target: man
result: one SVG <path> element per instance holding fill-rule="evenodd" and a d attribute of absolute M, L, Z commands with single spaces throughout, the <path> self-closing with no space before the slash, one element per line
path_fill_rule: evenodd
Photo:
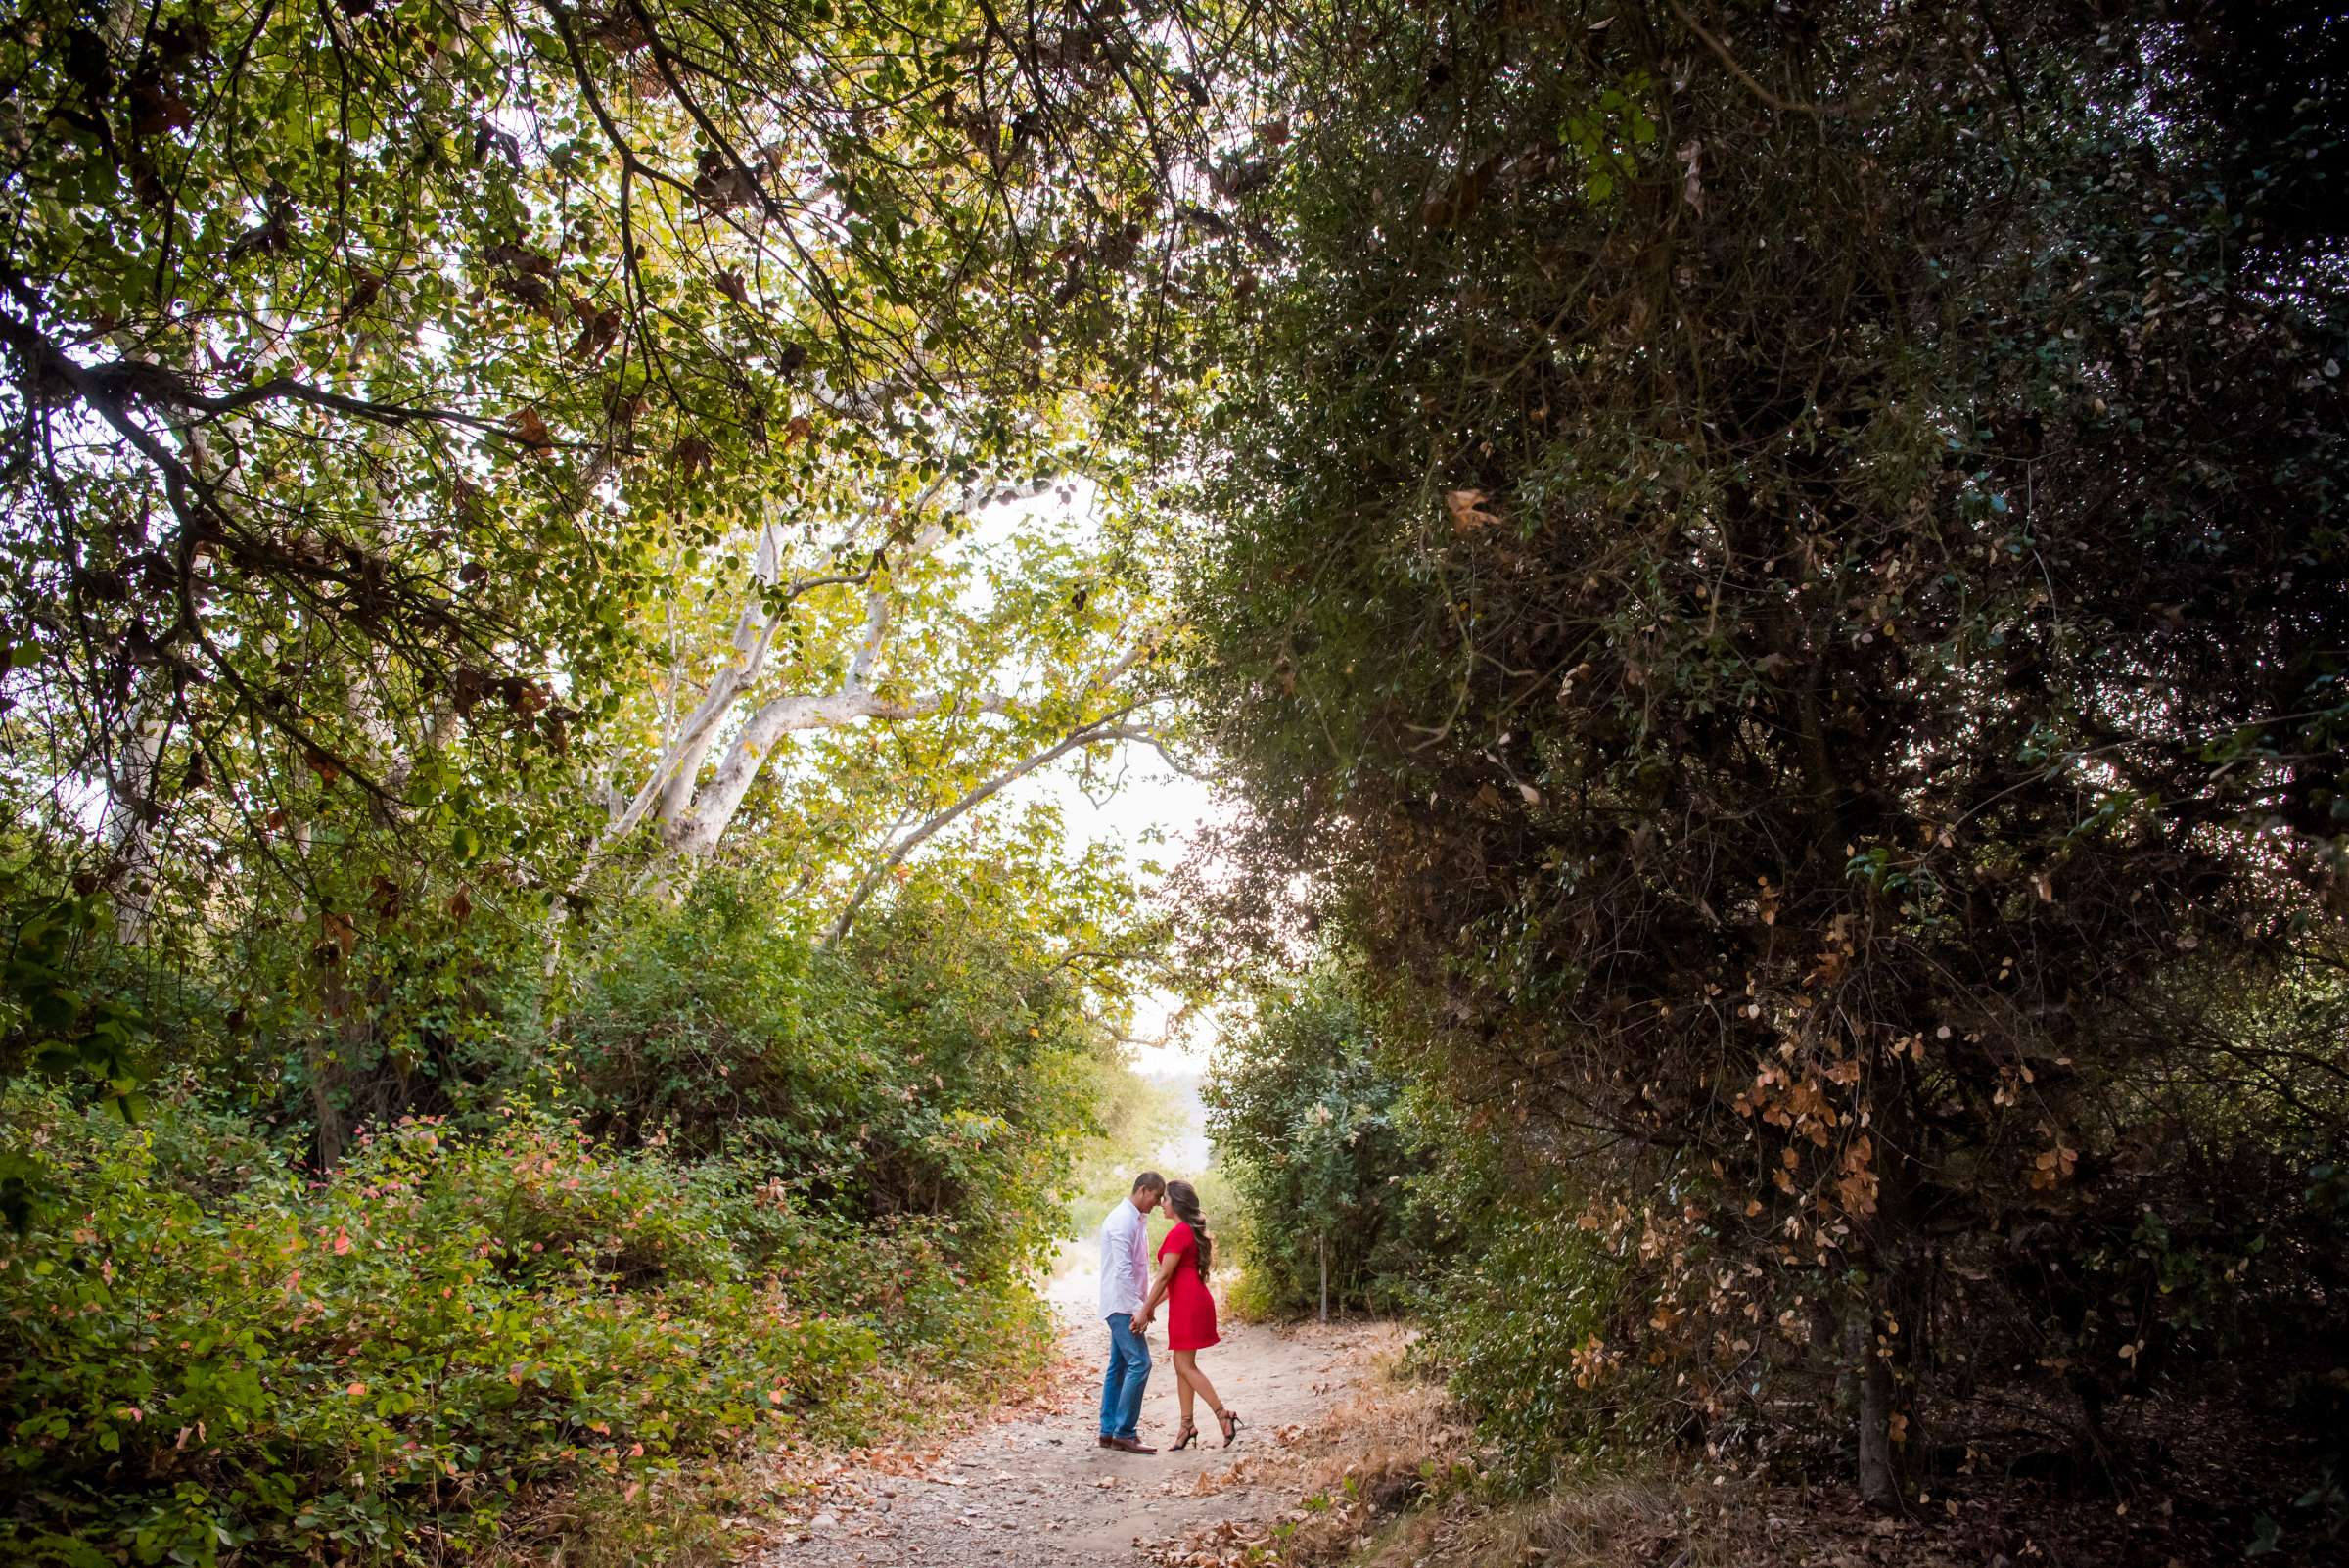
<path fill-rule="evenodd" d="M 1146 1172 L 1136 1177 L 1128 1199 L 1118 1202 L 1100 1225 L 1100 1309 L 1110 1332 L 1111 1350 L 1101 1400 L 1099 1447 L 1133 1453 L 1153 1453 L 1155 1450 L 1138 1442 L 1137 1422 L 1152 1361 L 1147 1344 L 1132 1321 L 1142 1306 L 1150 1277 L 1145 1215 L 1160 1204 L 1166 1184 L 1158 1173 Z"/>

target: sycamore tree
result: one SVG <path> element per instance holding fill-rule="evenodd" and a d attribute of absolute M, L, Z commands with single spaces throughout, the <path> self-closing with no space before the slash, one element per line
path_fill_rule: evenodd
<path fill-rule="evenodd" d="M 537 1016 L 527 994 L 486 995 L 483 972 L 528 972 L 563 900 L 691 873 L 749 813 L 765 828 L 806 819 L 840 924 L 894 866 L 1015 774 L 1142 732 L 1154 632 L 1088 543 L 974 543 L 973 519 L 994 498 L 1127 461 L 1100 420 L 1142 378 L 1140 323 L 1168 300 L 1167 240 L 1204 106 L 1210 43 L 1159 6 L 1004 14 L 987 4 L 355 3 L 302 11 L 260 0 L 150 5 L 27 5 L 0 43 L 0 462 L 6 786 L 21 832 L 10 889 L 47 932 L 112 930 L 248 1027 L 279 1007 L 311 1021 L 310 1080 L 342 1083 L 357 1056 L 447 1075 L 457 1054 Z M 11 1050 L 78 1051 L 126 1093 L 120 1021 L 100 1017 L 49 954 L 47 1024 L 10 1031 Z"/>
<path fill-rule="evenodd" d="M 667 12 L 626 0 L 609 10 L 371 4 L 299 15 L 272 5 L 30 10 L 6 43 L 9 237 L 0 330 L 9 356 L 10 644 L 60 776 L 103 780 L 116 875 L 129 876 L 192 774 L 230 774 L 229 741 L 285 749 L 398 812 L 416 757 L 451 726 L 556 746 L 599 703 L 663 541 L 713 493 L 768 497 L 777 529 L 816 528 L 809 480 L 860 473 L 868 514 L 887 514 L 904 473 L 962 490 L 1034 476 L 1057 398 L 1101 377 L 1102 313 L 1134 283 L 1183 107 L 1180 35 L 1145 14 L 1043 19 L 1010 31 L 984 6 Z M 886 533 L 840 540 L 850 554 L 887 553 Z"/>
<path fill-rule="evenodd" d="M 956 495 L 907 479 L 897 495 L 851 490 L 845 517 L 821 517 L 812 505 L 788 529 L 764 497 L 723 536 L 729 547 L 698 568 L 682 563 L 644 624 L 646 644 L 667 654 L 614 723 L 604 830 L 581 879 L 634 835 L 641 843 L 639 881 L 670 878 L 714 856 L 747 807 L 761 837 L 783 834 L 800 849 L 807 886 L 820 879 L 828 858 L 875 845 L 876 875 L 1000 790 L 1061 757 L 1138 740 L 1163 746 L 1164 686 L 1153 662 L 1166 633 L 1133 572 L 1119 569 L 1085 518 L 985 519 L 1026 493 L 983 488 Z M 870 878 L 847 898 L 861 903 Z M 881 541 L 857 550 L 866 531 Z"/>

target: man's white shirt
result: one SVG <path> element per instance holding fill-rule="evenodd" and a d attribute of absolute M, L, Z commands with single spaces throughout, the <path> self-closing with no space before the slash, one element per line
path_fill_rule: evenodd
<path fill-rule="evenodd" d="M 1128 1200 L 1120 1200 L 1099 1226 L 1100 1249 L 1099 1283 L 1100 1312 L 1103 1319 L 1120 1313 L 1138 1314 L 1143 1304 L 1149 1273 L 1147 1258 L 1147 1225 L 1143 1213 Z"/>

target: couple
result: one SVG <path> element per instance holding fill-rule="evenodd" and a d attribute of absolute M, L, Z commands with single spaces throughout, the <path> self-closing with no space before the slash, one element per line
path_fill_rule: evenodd
<path fill-rule="evenodd" d="M 1111 1352 L 1101 1402 L 1099 1446 L 1136 1454 L 1157 1452 L 1138 1441 L 1137 1422 L 1152 1357 L 1144 1336 L 1162 1300 L 1167 1303 L 1169 1341 L 1177 1381 L 1182 1426 L 1174 1450 L 1185 1449 L 1195 1440 L 1194 1398 L 1205 1398 L 1228 1448 L 1242 1423 L 1222 1403 L 1196 1363 L 1196 1352 L 1219 1343 L 1215 1303 L 1206 1286 L 1213 1245 L 1193 1187 L 1183 1180 L 1166 1181 L 1154 1171 L 1137 1176 L 1128 1197 L 1115 1205 L 1100 1226 L 1100 1305 L 1110 1332 Z M 1175 1222 L 1160 1245 L 1155 1275 L 1148 1263 L 1146 1215 L 1155 1208 Z"/>

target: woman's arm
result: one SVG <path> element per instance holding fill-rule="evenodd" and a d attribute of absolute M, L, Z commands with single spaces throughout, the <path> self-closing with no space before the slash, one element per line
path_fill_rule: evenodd
<path fill-rule="evenodd" d="M 1155 1309 L 1167 1292 L 1175 1269 L 1180 1265 L 1182 1254 L 1171 1252 L 1160 1259 L 1151 1286 L 1141 1310 L 1134 1318 L 1134 1326 L 1138 1329 L 1147 1325 L 1154 1315 Z"/>

